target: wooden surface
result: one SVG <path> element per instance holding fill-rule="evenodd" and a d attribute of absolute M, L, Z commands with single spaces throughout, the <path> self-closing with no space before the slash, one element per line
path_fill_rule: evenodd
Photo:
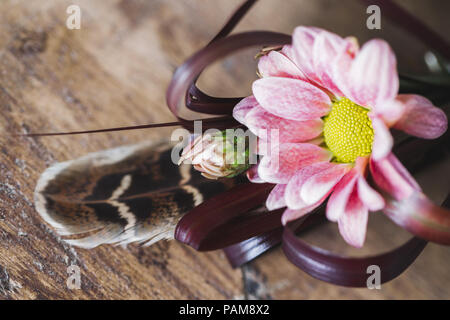
<path fill-rule="evenodd" d="M 164 93 L 175 67 L 210 40 L 241 0 L 39 0 L 1 0 L 0 5 L 0 206 L 0 297 L 7 299 L 113 299 L 176 299 L 180 298 L 209 299 L 269 298 L 280 299 L 351 299 L 450 298 L 450 251 L 445 246 L 429 245 L 411 268 L 400 277 L 376 290 L 342 288 L 314 280 L 288 262 L 279 248 L 241 269 L 232 270 L 221 252 L 200 253 L 174 242 L 162 242 L 150 248 L 103 246 L 89 251 L 68 246 L 50 229 L 45 225 L 33 208 L 33 191 L 39 174 L 52 163 L 75 158 L 94 151 L 156 138 L 169 133 L 168 129 L 113 133 L 83 136 L 32 138 L 18 138 L 10 135 L 18 132 L 90 129 L 168 121 L 174 119 L 165 106 Z M 342 35 L 357 35 L 362 42 L 372 37 L 384 37 L 391 43 L 397 53 L 401 69 L 413 72 L 425 70 L 421 58 L 425 49 L 417 40 L 384 19 L 381 32 L 365 29 L 365 8 L 356 1 L 306 0 L 261 0 L 237 30 L 266 29 L 290 33 L 296 25 L 315 25 L 329 28 Z M 339 237 L 336 225 L 326 225 L 305 235 L 308 240 L 333 250 L 359 255 L 392 247 L 410 236 L 378 214 L 371 214 L 367 246 L 362 251 L 350 250 Z M 251 81 L 255 78 L 255 64 L 251 59 L 256 49 L 229 58 L 210 68 L 200 82 L 204 88 L 219 95 L 244 95 L 249 93 Z M 448 39 L 450 1 L 409 1 L 400 2 Z M 80 4 L 82 11 L 82 30 L 68 30 L 65 25 L 67 5 Z M 71 290 L 66 287 L 67 266 L 77 264 L 81 270 L 81 290 Z M 449 179 L 443 176 L 437 187 Z"/>

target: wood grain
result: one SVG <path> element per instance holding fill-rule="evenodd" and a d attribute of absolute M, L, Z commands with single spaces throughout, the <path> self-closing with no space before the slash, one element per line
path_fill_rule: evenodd
<path fill-rule="evenodd" d="M 39 174 L 52 163 L 75 158 L 90 152 L 160 137 L 170 133 L 170 129 L 98 134 L 82 136 L 35 138 L 15 137 L 13 133 L 90 129 L 141 124 L 174 120 L 165 105 L 165 90 L 175 68 L 191 54 L 205 45 L 241 0 L 110 0 L 47 0 L 43 1 L 3 0 L 0 4 L 0 225 L 0 297 L 5 299 L 220 299 L 259 298 L 290 299 L 349 299 L 450 298 L 449 249 L 430 244 L 414 265 L 404 275 L 377 290 L 341 288 L 316 281 L 291 265 L 278 248 L 241 269 L 232 270 L 221 252 L 200 253 L 174 242 L 162 242 L 148 249 L 132 245 L 127 248 L 107 246 L 86 250 L 70 247 L 45 225 L 33 208 L 33 191 Z M 342 35 L 357 35 L 362 42 L 373 37 L 385 37 L 396 51 L 401 69 L 416 73 L 425 70 L 421 59 L 425 48 L 415 38 L 384 19 L 381 32 L 365 29 L 365 8 L 356 1 L 306 0 L 273 1 L 261 0 L 245 20 L 239 25 L 238 30 L 266 29 L 290 33 L 295 26 L 302 24 L 329 28 Z M 255 75 L 255 63 L 252 58 L 256 48 L 231 57 L 209 68 L 200 82 L 202 87 L 216 95 L 247 95 Z M 409 1 L 400 2 L 449 40 L 448 1 Z M 376 213 L 371 219 L 367 246 L 362 253 L 392 246 L 408 236 Z M 335 250 L 347 250 L 334 225 L 327 225 L 306 235 L 309 240 Z M 70 30 L 65 27 L 66 9 L 69 4 L 80 4 L 82 11 L 82 30 Z M 81 267 L 81 290 L 67 289 L 67 267 L 73 264 Z"/>

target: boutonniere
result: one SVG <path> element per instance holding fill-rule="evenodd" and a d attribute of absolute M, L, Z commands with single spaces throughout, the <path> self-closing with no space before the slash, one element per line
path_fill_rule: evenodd
<path fill-rule="evenodd" d="M 168 142 L 149 143 L 98 152 L 79 159 L 54 165 L 43 173 L 36 187 L 36 207 L 41 216 L 73 245 L 90 248 L 103 244 L 126 244 L 134 242 L 149 245 L 163 239 L 176 239 L 200 251 L 224 249 L 233 267 L 242 265 L 281 242 L 287 258 L 298 267 L 318 279 L 345 286 L 366 286 L 367 266 L 376 265 L 382 270 L 381 281 L 386 282 L 401 274 L 414 260 L 429 241 L 445 245 L 450 245 L 449 197 L 442 206 L 432 203 L 411 174 L 443 157 L 442 149 L 448 148 L 448 106 L 448 74 L 443 82 L 398 74 L 396 56 L 387 41 L 374 39 L 360 45 L 354 37 L 343 38 L 325 29 L 302 26 L 296 27 L 292 35 L 261 31 L 228 34 L 256 1 L 248 0 L 240 7 L 214 39 L 177 69 L 167 91 L 167 105 L 177 118 L 175 122 L 142 126 L 55 134 L 70 134 L 182 125 L 191 134 L 174 150 Z M 370 212 L 382 211 L 398 225 L 415 235 L 411 240 L 389 252 L 363 258 L 343 257 L 308 244 L 298 236 L 299 232 L 327 219 L 338 224 L 340 234 L 350 246 L 363 247 Z M 196 80 L 208 65 L 238 50 L 259 45 L 257 80 L 252 84 L 252 96 L 235 98 L 213 98 L 196 87 Z M 196 120 L 182 118 L 181 100 L 190 111 L 213 116 L 202 120 L 200 130 Z"/>

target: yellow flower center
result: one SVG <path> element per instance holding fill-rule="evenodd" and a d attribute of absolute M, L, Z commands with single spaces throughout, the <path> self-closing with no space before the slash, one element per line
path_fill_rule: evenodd
<path fill-rule="evenodd" d="M 324 139 L 327 146 L 334 155 L 337 162 L 347 163 L 354 162 L 357 157 L 369 155 L 372 150 L 372 145 L 374 137 L 374 133 L 371 120 L 368 116 L 368 110 L 346 98 L 342 99 L 333 103 L 331 111 L 324 119 Z"/>

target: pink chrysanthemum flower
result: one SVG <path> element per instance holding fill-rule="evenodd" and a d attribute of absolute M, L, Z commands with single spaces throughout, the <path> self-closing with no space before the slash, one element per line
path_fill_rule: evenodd
<path fill-rule="evenodd" d="M 326 213 L 329 220 L 338 222 L 340 233 L 347 242 L 357 248 L 364 244 L 369 211 L 382 210 L 385 204 L 382 196 L 370 186 L 366 180 L 368 164 L 373 178 L 377 185 L 398 199 L 404 199 L 420 187 L 391 152 L 393 139 L 388 128 L 392 127 L 422 138 L 433 139 L 443 134 L 447 128 L 446 115 L 423 96 L 398 94 L 399 80 L 394 53 L 385 41 L 377 39 L 369 41 L 360 49 L 355 38 L 343 38 L 321 29 L 310 27 L 297 27 L 294 32 L 292 45 L 284 46 L 281 51 L 272 51 L 260 59 L 258 67 L 261 78 L 253 83 L 253 95 L 244 99 L 234 108 L 233 116 L 259 137 L 259 153 L 264 155 L 257 167 L 249 172 L 248 176 L 252 182 L 267 182 L 277 184 L 267 199 L 266 206 L 271 210 L 287 207 L 282 219 L 284 224 L 300 217 L 317 207 L 329 197 Z M 278 142 L 271 141 L 271 129 L 279 130 Z M 275 148 L 277 152 L 269 152 Z"/>

